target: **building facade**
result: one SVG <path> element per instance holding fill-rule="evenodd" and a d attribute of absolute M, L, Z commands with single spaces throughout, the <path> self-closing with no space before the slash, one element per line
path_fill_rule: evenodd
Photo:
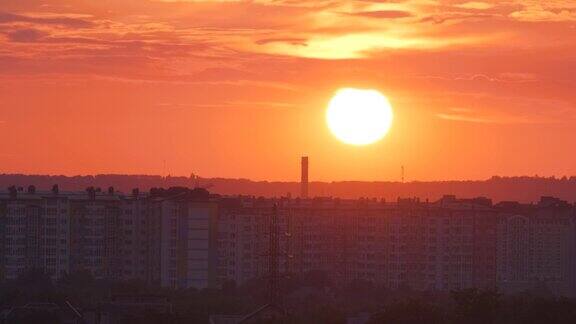
<path fill-rule="evenodd" d="M 185 199 L 167 199 L 156 203 L 160 213 L 157 217 L 160 225 L 159 245 L 160 267 L 160 286 L 178 289 L 193 287 L 201 289 L 215 286 L 217 254 L 217 219 L 218 207 L 217 203 L 208 201 L 203 202 Z"/>
<path fill-rule="evenodd" d="M 574 292 L 575 247 L 574 243 L 576 239 L 573 206 L 552 198 L 543 198 L 539 205 L 528 207 L 515 204 L 508 204 L 502 207 L 502 214 L 498 222 L 498 253 L 497 266 L 498 286 L 505 291 L 512 292 L 518 292 L 528 289 L 541 288 L 564 295 L 570 295 Z"/>
<path fill-rule="evenodd" d="M 487 198 L 463 199 L 447 196 L 437 202 L 423 202 L 416 199 L 399 200 L 393 203 L 373 200 L 301 199 L 272 200 L 268 199 L 237 198 L 222 204 L 219 219 L 218 281 L 220 285 L 227 280 L 242 282 L 267 275 L 269 224 L 273 204 L 279 204 L 280 230 L 280 265 L 285 273 L 323 272 L 333 283 L 342 284 L 358 280 L 373 281 L 393 289 L 404 287 L 421 290 L 442 291 L 466 288 L 494 288 L 511 293 L 544 286 L 553 293 L 574 296 L 576 273 L 576 235 L 575 207 L 564 202 L 545 198 L 537 204 L 528 205 L 503 203 L 494 205 Z"/>
<path fill-rule="evenodd" d="M 1 252 L 0 274 L 7 279 L 15 279 L 19 274 L 28 269 L 37 268 L 42 269 L 53 278 L 57 278 L 70 270 L 71 245 L 70 240 L 71 236 L 70 225 L 70 204 L 68 199 L 60 199 L 56 197 L 49 197 L 43 198 L 36 195 L 35 188 L 31 186 L 25 192 L 14 187 L 9 188 L 8 192 L 2 195 L 0 201 Z"/>
<path fill-rule="evenodd" d="M 12 187 L 6 192 L 0 192 L 0 277 L 9 280 L 30 269 L 40 268 L 55 280 L 71 272 L 88 271 L 95 277 L 116 280 L 140 280 L 156 285 L 178 289 L 218 287 L 231 280 L 239 284 L 269 275 L 271 218 L 277 205 L 278 227 L 278 249 L 275 253 L 281 273 L 321 272 L 334 284 L 342 285 L 358 280 L 373 281 L 391 288 L 409 287 L 418 290 L 441 291 L 470 287 L 496 288 L 506 293 L 544 287 L 557 294 L 573 296 L 576 291 L 576 207 L 560 200 L 544 197 L 538 204 L 501 203 L 495 205 L 487 198 L 463 199 L 447 196 L 434 202 L 406 199 L 389 202 L 374 199 L 346 200 L 327 198 L 303 199 L 271 199 L 248 197 L 218 197 L 204 192 L 186 189 L 164 190 L 141 194 L 136 190 L 130 194 L 116 193 L 111 187 L 105 192 L 90 187 L 84 192 L 37 192 L 32 186 L 26 190 Z"/>

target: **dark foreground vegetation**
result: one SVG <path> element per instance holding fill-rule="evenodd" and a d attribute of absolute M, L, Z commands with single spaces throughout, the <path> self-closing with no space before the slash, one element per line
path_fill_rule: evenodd
<path fill-rule="evenodd" d="M 417 324 L 426 323 L 483 324 L 498 323 L 525 324 L 540 323 L 553 324 L 576 323 L 576 301 L 565 298 L 554 297 L 543 287 L 512 296 L 504 296 L 495 291 L 475 289 L 458 290 L 448 293 L 414 292 L 407 286 L 397 289 L 389 289 L 366 282 L 357 282 L 342 288 L 335 288 L 322 273 L 308 273 L 283 281 L 284 303 L 288 316 L 284 319 L 273 323 L 345 323 L 349 317 L 364 316 L 370 324 Z M 81 273 L 72 274 L 57 282 L 53 282 L 40 271 L 32 271 L 13 281 L 6 281 L 0 285 L 0 308 L 5 313 L 7 309 L 34 302 L 62 304 L 69 300 L 81 313 L 94 312 L 115 295 L 160 296 L 171 304 L 170 312 L 120 310 L 112 315 L 121 323 L 136 323 L 140 324 L 155 323 L 207 323 L 210 314 L 247 314 L 268 301 L 265 280 L 255 280 L 239 287 L 230 281 L 222 289 L 186 290 L 161 289 L 138 282 L 112 282 L 93 279 L 89 274 Z M 29 312 L 7 322 L 30 323 L 62 323 L 57 313 Z M 257 319 L 255 323 L 267 323 Z"/>

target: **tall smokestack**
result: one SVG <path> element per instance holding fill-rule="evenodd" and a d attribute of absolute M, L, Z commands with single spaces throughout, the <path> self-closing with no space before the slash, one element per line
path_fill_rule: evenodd
<path fill-rule="evenodd" d="M 301 198 L 308 198 L 308 180 L 309 180 L 308 176 L 308 172 L 309 160 L 307 156 L 301 157 Z"/>

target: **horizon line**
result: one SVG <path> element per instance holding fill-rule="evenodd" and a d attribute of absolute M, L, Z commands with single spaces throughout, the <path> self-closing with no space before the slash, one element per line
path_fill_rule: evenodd
<path fill-rule="evenodd" d="M 174 178 L 178 178 L 206 180 L 214 179 L 231 180 L 243 180 L 253 182 L 284 183 L 293 183 L 300 184 L 299 180 L 277 180 L 255 179 L 240 177 L 223 177 L 219 176 L 207 177 L 197 175 L 192 173 L 190 176 L 176 175 L 143 174 L 131 173 L 109 173 L 87 174 L 77 174 L 73 175 L 59 174 L 22 173 L 21 173 L 0 173 L 0 176 L 53 177 L 64 177 L 68 178 L 83 177 L 121 176 L 128 177 L 155 177 L 163 179 Z M 400 184 L 421 183 L 444 182 L 485 182 L 498 179 L 517 179 L 521 178 L 554 180 L 565 181 L 576 181 L 576 175 L 566 175 L 560 176 L 554 175 L 550 176 L 530 175 L 494 175 L 483 179 L 448 179 L 420 180 L 416 179 L 403 181 L 401 180 L 313 180 L 309 181 L 310 184 L 315 183 L 322 183 L 326 184 L 335 183 L 350 183 L 354 182 L 373 183 L 396 183 Z"/>

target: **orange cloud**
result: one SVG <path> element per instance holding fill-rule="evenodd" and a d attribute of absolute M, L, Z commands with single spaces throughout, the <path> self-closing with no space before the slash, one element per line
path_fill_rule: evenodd
<path fill-rule="evenodd" d="M 556 22 L 571 21 L 576 21 L 576 4 L 574 1 L 564 0 L 536 1 L 538 0 L 528 0 L 524 1 L 517 1 L 517 4 L 520 5 L 522 9 L 515 11 L 510 14 L 511 18 L 521 21 L 535 22 L 544 21 L 552 21 Z"/>
<path fill-rule="evenodd" d="M 467 2 L 455 5 L 455 7 L 460 8 L 467 9 L 484 10 L 493 8 L 496 5 L 487 2 L 475 1 L 469 1 L 471 2 Z"/>

